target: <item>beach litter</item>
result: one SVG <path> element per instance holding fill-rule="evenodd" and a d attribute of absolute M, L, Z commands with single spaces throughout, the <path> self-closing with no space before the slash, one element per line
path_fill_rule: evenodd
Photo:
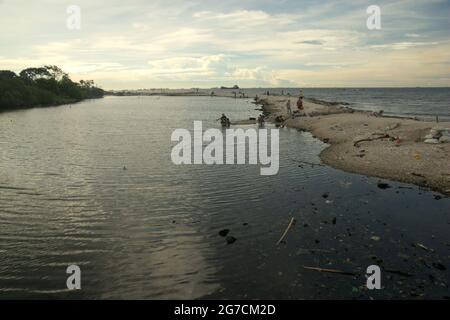
<path fill-rule="evenodd" d="M 378 140 L 380 139 L 393 138 L 389 135 L 384 133 L 372 133 L 370 137 L 365 138 L 354 141 L 354 147 L 359 147 L 359 145 L 361 142 Z"/>
<path fill-rule="evenodd" d="M 223 237 L 227 236 L 230 230 L 228 229 L 223 229 L 219 231 L 218 234 Z"/>
<path fill-rule="evenodd" d="M 282 241 L 283 243 L 284 239 L 289 231 L 295 223 L 296 221 L 294 217 L 292 217 L 286 229 L 282 235 L 281 237 L 276 244 L 277 245 L 279 245 Z"/>
<path fill-rule="evenodd" d="M 378 188 L 383 189 L 387 189 L 392 187 L 388 184 L 386 183 L 385 183 L 379 182 L 377 185 Z"/>
<path fill-rule="evenodd" d="M 309 270 L 321 272 L 338 274 L 354 276 L 358 275 L 358 273 L 354 272 L 345 271 L 336 269 L 331 269 L 316 267 L 303 266 L 304 269 Z"/>
<path fill-rule="evenodd" d="M 227 236 L 226 239 L 227 245 L 232 244 L 237 240 L 235 237 L 231 236 Z"/>
<path fill-rule="evenodd" d="M 429 252 L 434 252 L 434 250 L 429 248 L 424 245 L 420 243 L 413 243 L 412 245 L 415 247 L 417 247 Z"/>
<path fill-rule="evenodd" d="M 427 134 L 424 138 L 424 143 L 430 144 L 449 143 L 450 143 L 450 129 L 448 128 L 443 128 L 435 127 L 430 130 L 429 134 Z"/>

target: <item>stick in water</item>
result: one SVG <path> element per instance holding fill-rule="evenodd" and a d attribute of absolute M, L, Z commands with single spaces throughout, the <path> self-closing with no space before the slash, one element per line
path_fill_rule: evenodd
<path fill-rule="evenodd" d="M 281 237 L 278 241 L 277 244 L 278 245 L 283 241 L 290 229 L 294 224 L 295 223 L 295 219 L 296 218 L 292 217 L 289 224 Z"/>
<path fill-rule="evenodd" d="M 357 275 L 357 273 L 344 271 L 335 269 L 327 269 L 315 267 L 311 267 L 303 266 L 304 269 L 316 271 L 321 272 L 333 273 L 347 275 L 353 275 L 351 276 Z"/>

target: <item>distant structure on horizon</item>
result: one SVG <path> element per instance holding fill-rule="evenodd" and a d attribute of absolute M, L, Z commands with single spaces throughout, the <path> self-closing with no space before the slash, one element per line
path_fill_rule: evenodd
<path fill-rule="evenodd" d="M 220 89 L 239 89 L 239 86 L 237 85 L 232 86 L 234 87 L 229 87 L 221 86 Z"/>

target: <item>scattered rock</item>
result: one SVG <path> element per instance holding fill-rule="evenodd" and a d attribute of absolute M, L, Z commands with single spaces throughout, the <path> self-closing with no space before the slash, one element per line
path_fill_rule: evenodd
<path fill-rule="evenodd" d="M 434 198 L 435 200 L 439 200 L 443 198 L 439 195 L 435 195 Z"/>
<path fill-rule="evenodd" d="M 230 230 L 228 229 L 222 229 L 224 230 L 220 230 L 218 234 L 223 237 L 227 236 L 227 234 L 228 234 Z"/>
<path fill-rule="evenodd" d="M 380 183 L 377 184 L 378 188 L 383 189 L 387 189 L 392 187 L 388 184 L 386 183 L 384 183 L 378 182 Z"/>
<path fill-rule="evenodd" d="M 326 199 L 327 198 L 329 197 L 329 194 L 327 193 L 325 193 L 321 196 Z"/>
<path fill-rule="evenodd" d="M 423 142 L 425 143 L 430 144 L 439 144 L 439 140 L 437 139 L 427 139 Z"/>
<path fill-rule="evenodd" d="M 446 267 L 442 264 L 438 262 L 434 262 L 436 263 L 432 263 L 432 266 L 437 269 L 443 271 L 447 270 L 446 269 Z"/>
<path fill-rule="evenodd" d="M 335 216 L 332 220 L 332 224 L 335 225 L 337 220 L 337 219 Z"/>
<path fill-rule="evenodd" d="M 227 245 L 232 244 L 237 240 L 235 237 L 231 236 L 227 236 L 226 239 Z"/>

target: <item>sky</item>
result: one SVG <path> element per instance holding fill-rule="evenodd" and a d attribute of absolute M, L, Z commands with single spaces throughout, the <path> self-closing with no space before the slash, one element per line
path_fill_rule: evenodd
<path fill-rule="evenodd" d="M 206 88 L 237 84 L 242 87 L 387 87 L 450 86 L 450 0 L 400 0 L 380 1 L 250 0 L 162 0 L 111 0 L 105 1 L 65 0 L 0 0 L 0 68 L 17 72 L 27 67 L 35 67 L 49 64 L 57 65 L 70 74 L 73 80 L 91 79 L 104 89 L 179 88 Z M 366 10 L 371 4 L 380 7 L 380 29 L 370 30 L 366 23 L 370 15 Z M 80 7 L 80 29 L 67 28 L 67 20 L 74 16 L 66 10 L 72 4 Z"/>

